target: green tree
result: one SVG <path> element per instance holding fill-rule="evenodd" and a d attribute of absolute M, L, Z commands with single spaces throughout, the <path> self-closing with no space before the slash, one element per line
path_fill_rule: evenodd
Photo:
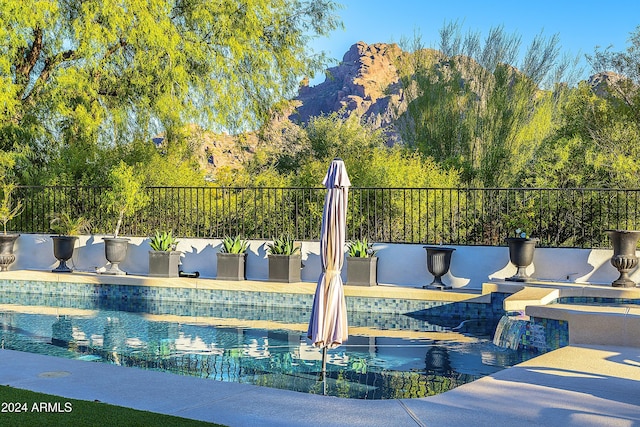
<path fill-rule="evenodd" d="M 16 188 L 16 184 L 13 180 L 13 172 L 16 162 L 16 156 L 12 153 L 0 152 L 0 190 L 1 194 L 0 201 L 0 221 L 3 227 L 3 234 L 7 235 L 7 223 L 20 214 L 23 208 L 22 201 L 14 199 L 14 192 Z"/>
<path fill-rule="evenodd" d="M 534 186 L 571 187 L 637 188 L 640 184 L 640 167 L 637 163 L 640 151 L 640 26 L 629 37 L 630 45 L 624 52 L 614 52 L 609 49 L 596 48 L 594 54 L 587 56 L 595 74 L 588 82 L 582 82 L 575 88 L 566 90 L 567 95 L 561 104 L 557 129 L 543 141 L 533 158 L 537 159 L 531 170 L 533 175 L 527 178 Z"/>
<path fill-rule="evenodd" d="M 532 166 L 533 176 L 528 179 L 536 186 L 559 187 L 635 188 L 640 187 L 640 166 L 636 163 L 640 153 L 640 127 L 633 116 L 629 114 L 628 107 L 615 98 L 597 95 L 587 82 L 583 82 L 569 94 L 568 99 L 561 110 L 561 121 L 556 131 L 543 140 L 534 157 L 536 161 Z"/>
<path fill-rule="evenodd" d="M 483 45 L 478 33 L 470 32 L 462 37 L 458 23 L 449 23 L 441 31 L 440 51 L 425 49 L 418 36 L 414 41 L 412 54 L 405 57 L 399 66 L 402 71 L 400 80 L 408 103 L 399 123 L 402 137 L 406 144 L 433 158 L 442 165 L 461 170 L 464 182 L 487 186 L 507 186 L 515 184 L 521 171 L 541 140 L 553 130 L 553 109 L 557 104 L 556 96 L 548 91 L 542 91 L 540 87 L 551 87 L 553 80 L 560 78 L 568 67 L 567 56 L 560 59 L 557 35 L 546 39 L 541 33 L 532 41 L 518 69 L 514 67 L 520 47 L 520 36 L 506 34 L 502 27 L 492 28 Z"/>
<path fill-rule="evenodd" d="M 613 72 L 617 74 L 608 82 L 607 89 L 610 95 L 618 100 L 627 112 L 633 116 L 638 121 L 640 121 L 640 25 L 630 35 L 629 40 L 629 45 L 625 51 L 621 52 L 613 52 L 610 47 L 605 49 L 596 48 L 593 55 L 586 55 L 595 73 L 608 72 Z"/>
<path fill-rule="evenodd" d="M 134 168 L 121 161 L 115 168 L 111 170 L 109 183 L 110 187 L 105 194 L 105 206 L 108 211 L 116 215 L 117 219 L 114 232 L 114 238 L 118 237 L 124 218 L 147 205 L 149 201 L 142 185 L 142 178 L 139 173 L 134 172 Z"/>
<path fill-rule="evenodd" d="M 340 25 L 334 13 L 338 5 L 332 0 L 230 0 L 218 1 L 196 0 L 54 0 L 8 0 L 0 2 L 0 98 L 0 149 L 9 150 L 27 141 L 35 148 L 32 161 L 42 167 L 63 148 L 87 164 L 106 149 L 135 140 L 148 140 L 159 131 L 167 130 L 168 145 L 176 143 L 170 131 L 188 121 L 198 121 L 210 127 L 233 129 L 260 124 L 281 99 L 291 95 L 302 76 L 312 75 L 323 66 L 325 56 L 308 52 L 307 43 L 312 37 L 324 35 Z"/>

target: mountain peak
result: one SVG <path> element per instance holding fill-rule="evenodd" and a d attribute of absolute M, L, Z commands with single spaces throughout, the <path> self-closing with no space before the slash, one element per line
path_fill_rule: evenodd
<path fill-rule="evenodd" d="M 395 44 L 376 43 L 370 45 L 361 41 L 352 45 L 338 65 L 327 70 L 325 81 L 313 87 L 303 85 L 296 100 L 300 102 L 296 112 L 290 118 L 295 121 L 307 122 L 310 117 L 337 112 L 343 116 L 347 116 L 355 113 L 365 118 L 366 122 L 385 128 L 392 123 L 392 115 L 389 109 L 390 102 L 392 98 L 400 99 L 401 95 L 400 90 L 397 84 L 399 74 L 396 66 L 397 60 L 404 52 Z"/>

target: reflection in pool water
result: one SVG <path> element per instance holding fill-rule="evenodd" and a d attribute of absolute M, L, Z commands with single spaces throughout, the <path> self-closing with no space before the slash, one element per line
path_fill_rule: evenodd
<path fill-rule="evenodd" d="M 253 384 L 296 391 L 362 399 L 380 399 L 422 397 L 443 392 L 492 373 L 526 359 L 529 355 L 497 347 L 491 341 L 496 321 L 467 321 L 461 324 L 450 319 L 428 321 L 400 316 L 378 316 L 372 322 L 369 313 L 350 313 L 350 336 L 347 344 L 329 351 L 327 383 L 318 381 L 321 364 L 321 350 L 310 345 L 306 337 L 307 311 L 301 310 L 296 316 L 289 307 L 285 323 L 263 318 L 264 307 L 218 306 L 213 305 L 173 308 L 169 313 L 183 312 L 185 315 L 167 314 L 128 303 L 67 298 L 47 302 L 46 306 L 22 304 L 20 296 L 3 295 L 0 306 L 0 337 L 5 348 L 63 357 L 157 370 L 218 380 Z"/>

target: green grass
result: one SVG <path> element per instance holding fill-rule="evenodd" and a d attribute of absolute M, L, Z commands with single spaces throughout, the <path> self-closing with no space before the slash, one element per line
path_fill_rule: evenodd
<path fill-rule="evenodd" d="M 96 402 L 71 399 L 19 389 L 8 386 L 0 386 L 0 425 L 5 426 L 102 426 L 160 426 L 165 427 L 180 426 L 220 426 L 220 425 L 133 409 Z M 24 412 L 16 412 L 16 406 Z M 44 410 L 39 412 L 40 406 Z"/>

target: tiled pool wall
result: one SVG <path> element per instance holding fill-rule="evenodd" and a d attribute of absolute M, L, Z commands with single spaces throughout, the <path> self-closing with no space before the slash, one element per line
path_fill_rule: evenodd
<path fill-rule="evenodd" d="M 540 352 L 544 352 L 553 350 L 569 345 L 569 337 L 568 322 L 563 320 L 559 320 L 542 318 L 530 317 L 530 326 L 522 338 L 521 343 L 524 348 L 530 350 L 536 350 Z"/>
<path fill-rule="evenodd" d="M 155 314 L 207 317 L 236 317 L 254 320 L 271 320 L 283 322 L 307 322 L 313 302 L 313 294 L 294 294 L 254 291 L 246 291 L 153 287 L 134 285 L 93 284 L 65 282 L 46 282 L 31 280 L 0 280 L 0 302 L 88 309 L 97 308 L 110 308 Z M 425 330 L 425 323 L 429 324 L 428 330 L 447 330 L 465 320 L 498 320 L 504 313 L 502 303 L 507 294 L 492 294 L 492 303 L 431 301 L 396 298 L 347 297 L 347 305 L 350 315 L 350 324 L 354 326 L 375 326 L 396 329 Z"/>
<path fill-rule="evenodd" d="M 269 292 L 178 288 L 132 285 L 93 284 L 64 282 L 50 282 L 23 280 L 0 280 L 0 292 L 21 293 L 43 296 L 67 296 L 101 298 L 117 300 L 126 299 L 210 304 L 255 305 L 310 309 L 313 302 L 313 294 L 293 294 Z M 346 297 L 349 311 L 362 311 L 372 313 L 400 314 L 413 313 L 424 316 L 446 316 L 467 319 L 490 318 L 501 317 L 504 313 L 502 303 L 507 294 L 493 293 L 492 304 L 468 302 L 429 301 L 398 298 Z"/>
<path fill-rule="evenodd" d="M 594 297 L 586 297 L 581 296 L 577 297 L 562 297 L 556 300 L 555 303 L 562 304 L 633 304 L 640 305 L 640 299 L 630 299 L 616 298 Z"/>
<path fill-rule="evenodd" d="M 0 280 L 0 303 L 7 304 L 38 305 L 83 309 L 108 309 L 164 315 L 229 318 L 272 321 L 288 323 L 306 323 L 309 318 L 314 295 L 250 291 L 198 289 L 62 282 L 48 282 L 25 280 Z M 503 300 L 511 294 L 501 293 L 492 293 L 490 303 L 468 302 L 431 301 L 395 298 L 347 297 L 350 325 L 389 329 L 425 331 L 443 331 L 448 330 L 466 320 L 487 321 L 491 328 L 504 315 Z M 568 325 L 565 321 L 537 318 L 532 318 L 521 343 L 523 348 L 538 351 L 550 351 L 568 344 Z M 602 302 L 601 299 L 565 298 L 558 302 Z"/>

